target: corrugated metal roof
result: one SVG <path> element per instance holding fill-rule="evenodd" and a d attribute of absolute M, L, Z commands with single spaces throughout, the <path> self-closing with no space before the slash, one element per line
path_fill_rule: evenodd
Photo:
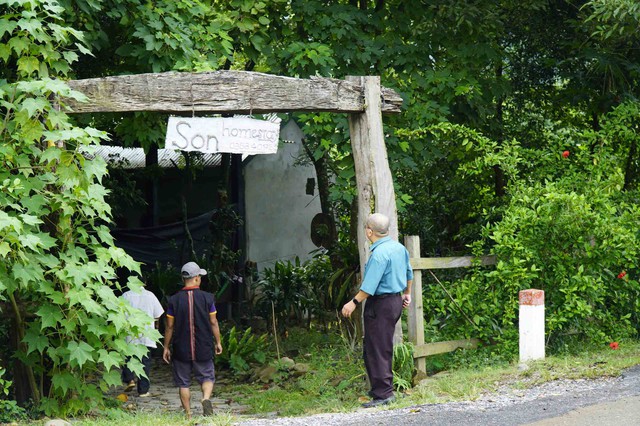
<path fill-rule="evenodd" d="M 146 157 L 143 148 L 126 148 L 114 146 L 103 145 L 94 147 L 94 154 L 86 156 L 90 158 L 96 155 L 100 156 L 112 166 L 125 169 L 131 169 L 144 168 Z M 158 149 L 158 165 L 163 168 L 169 168 L 184 164 L 184 158 L 180 151 L 164 149 Z M 191 155 L 198 164 L 207 167 L 218 167 L 221 163 L 221 153 L 196 153 L 196 155 Z"/>

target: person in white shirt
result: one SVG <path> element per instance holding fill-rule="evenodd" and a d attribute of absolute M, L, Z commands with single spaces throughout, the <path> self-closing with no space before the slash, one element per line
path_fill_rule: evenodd
<path fill-rule="evenodd" d="M 137 390 L 140 397 L 149 397 L 150 381 L 149 379 L 151 364 L 150 352 L 151 348 L 156 348 L 156 342 L 149 338 L 144 336 L 128 337 L 126 342 L 145 345 L 148 350 L 142 360 L 146 377 L 142 376 L 136 377 L 132 371 L 131 372 L 125 363 L 122 369 L 122 380 L 126 385 L 125 392 L 129 392 L 135 388 L 137 378 Z M 148 327 L 151 328 L 155 327 L 156 323 L 162 315 L 164 311 L 158 299 L 152 292 L 143 288 L 137 293 L 131 290 L 124 293 L 121 297 L 128 301 L 132 307 L 139 309 L 149 315 L 149 320 Z"/>

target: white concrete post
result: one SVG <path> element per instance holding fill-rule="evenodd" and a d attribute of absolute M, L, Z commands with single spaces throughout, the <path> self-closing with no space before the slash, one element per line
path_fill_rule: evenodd
<path fill-rule="evenodd" d="M 528 289 L 519 292 L 519 353 L 521 362 L 530 360 L 545 359 L 545 322 L 544 299 L 544 290 Z"/>

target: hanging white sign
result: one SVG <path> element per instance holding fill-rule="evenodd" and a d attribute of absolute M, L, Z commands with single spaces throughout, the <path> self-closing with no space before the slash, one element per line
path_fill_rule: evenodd
<path fill-rule="evenodd" d="M 165 143 L 165 148 L 186 151 L 196 151 L 208 153 L 220 152 L 252 155 L 257 154 L 267 154 L 276 153 L 278 144 L 280 127 L 279 123 L 243 117 L 221 118 L 189 117 L 169 117 Z"/>

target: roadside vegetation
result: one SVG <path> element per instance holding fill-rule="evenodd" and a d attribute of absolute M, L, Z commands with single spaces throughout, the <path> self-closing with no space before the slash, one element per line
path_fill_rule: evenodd
<path fill-rule="evenodd" d="M 247 418 L 286 416 L 302 416 L 323 413 L 351 412 L 358 409 L 367 391 L 360 351 L 354 352 L 339 335 L 295 330 L 284 344 L 285 353 L 295 353 L 298 358 L 309 365 L 309 374 L 294 377 L 283 366 L 268 384 L 260 381 L 243 384 L 241 379 L 232 379 L 232 371 L 221 371 L 225 383 L 216 388 L 215 397 L 229 398 L 249 408 L 246 414 L 218 413 L 212 418 L 196 417 L 188 422 L 181 413 L 127 412 L 117 408 L 118 402 L 112 401 L 112 408 L 93 415 L 73 419 L 74 423 L 85 425 L 104 426 L 117 422 L 141 426 L 163 424 L 188 425 L 193 424 L 230 425 Z M 452 353 L 428 358 L 428 368 L 431 374 L 415 386 L 398 393 L 398 399 L 386 409 L 461 401 L 472 401 L 496 392 L 504 385 L 514 389 L 524 389 L 559 379 L 593 379 L 618 376 L 625 368 L 640 364 L 640 342 L 631 340 L 618 342 L 618 349 L 612 349 L 610 345 L 568 347 L 564 350 L 541 361 L 527 363 L 528 369 L 521 371 L 517 361 L 497 361 L 490 346 L 475 350 L 462 350 Z M 271 364 L 278 365 L 277 360 L 272 360 Z M 37 423 L 20 422 L 25 425 Z M 276 355 L 270 351 L 269 356 Z"/>

